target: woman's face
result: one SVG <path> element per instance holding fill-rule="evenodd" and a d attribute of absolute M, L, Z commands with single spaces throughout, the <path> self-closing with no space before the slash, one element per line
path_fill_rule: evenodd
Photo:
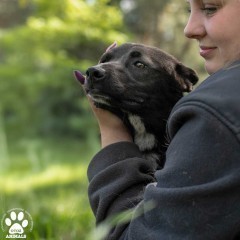
<path fill-rule="evenodd" d="M 240 0 L 187 0 L 190 8 L 190 16 L 187 24 L 184 30 L 186 37 L 197 40 L 199 43 L 199 53 L 205 60 L 205 67 L 208 73 L 211 74 L 223 67 L 236 60 L 240 59 Z"/>

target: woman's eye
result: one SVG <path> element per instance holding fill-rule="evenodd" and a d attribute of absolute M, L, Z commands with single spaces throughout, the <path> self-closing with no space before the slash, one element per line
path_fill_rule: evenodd
<path fill-rule="evenodd" d="M 134 64 L 136 67 L 137 67 L 142 69 L 146 67 L 146 65 L 141 62 L 139 62 L 139 61 Z"/>
<path fill-rule="evenodd" d="M 201 10 L 207 15 L 211 15 L 215 13 L 218 9 L 218 7 L 214 7 L 216 6 L 212 7 L 203 7 Z"/>

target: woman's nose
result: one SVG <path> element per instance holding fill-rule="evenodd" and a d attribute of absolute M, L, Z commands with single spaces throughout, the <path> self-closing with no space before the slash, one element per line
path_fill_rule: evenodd
<path fill-rule="evenodd" d="M 188 20 L 187 24 L 184 29 L 184 33 L 187 38 L 195 39 L 199 39 L 203 37 L 206 33 L 204 25 L 204 22 L 201 15 L 196 13 L 192 12 Z"/>

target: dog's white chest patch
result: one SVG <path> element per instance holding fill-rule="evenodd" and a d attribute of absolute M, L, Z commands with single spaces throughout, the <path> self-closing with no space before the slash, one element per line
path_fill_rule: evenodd
<path fill-rule="evenodd" d="M 134 141 L 138 146 L 140 150 L 141 151 L 150 150 L 155 146 L 156 142 L 155 136 L 153 134 L 149 133 L 147 133 L 144 124 L 139 116 L 130 114 L 129 113 L 128 118 L 135 131 L 134 140 Z"/>

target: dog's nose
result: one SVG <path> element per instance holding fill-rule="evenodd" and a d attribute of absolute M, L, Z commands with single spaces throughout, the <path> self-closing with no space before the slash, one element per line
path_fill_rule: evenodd
<path fill-rule="evenodd" d="M 93 80 L 99 81 L 97 80 L 103 80 L 105 77 L 105 70 L 99 67 L 90 67 L 86 72 L 87 77 Z"/>

